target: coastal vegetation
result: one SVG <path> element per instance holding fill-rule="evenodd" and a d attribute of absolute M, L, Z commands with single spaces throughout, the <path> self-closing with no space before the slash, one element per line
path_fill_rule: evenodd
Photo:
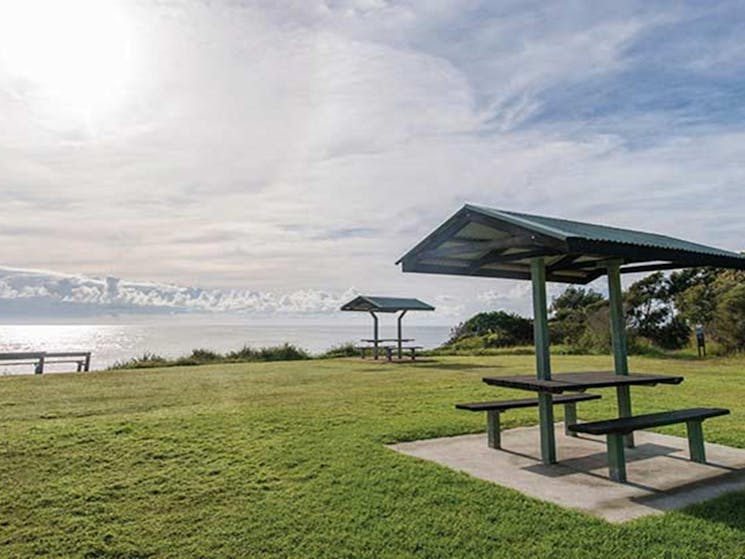
<path fill-rule="evenodd" d="M 256 349 L 246 346 L 236 351 L 232 351 L 224 354 L 207 349 L 193 349 L 190 355 L 171 359 L 152 353 L 146 353 L 139 357 L 135 357 L 128 360 L 117 362 L 110 366 L 108 370 L 166 367 L 232 363 L 306 360 L 312 358 L 308 352 L 291 344 L 286 343 L 278 346 L 263 347 Z"/>
<path fill-rule="evenodd" d="M 632 283 L 624 293 L 629 352 L 633 354 L 663 357 L 689 357 L 696 354 L 694 327 L 700 325 L 707 334 L 707 353 L 715 355 L 731 355 L 745 350 L 745 272 L 699 268 L 684 270 L 667 275 L 657 272 Z M 611 353 L 608 300 L 603 294 L 590 288 L 570 286 L 554 298 L 551 304 L 549 326 L 553 353 L 575 355 L 602 355 Z M 501 310 L 480 312 L 452 329 L 448 340 L 440 347 L 422 352 L 423 355 L 520 355 L 533 353 L 533 319 Z M 258 348 L 246 347 L 225 353 L 199 348 L 184 356 L 171 358 L 149 353 L 113 364 L 110 370 L 253 362 L 306 360 L 358 356 L 354 343 L 341 343 L 316 356 L 294 344 L 285 344 Z"/>
<path fill-rule="evenodd" d="M 691 355 L 694 343 L 694 327 L 701 326 L 708 337 L 707 345 L 709 352 L 722 355 L 736 353 L 745 349 L 745 272 L 702 268 L 684 270 L 667 275 L 657 272 L 635 282 L 623 293 L 630 353 L 657 355 L 670 352 Z M 552 300 L 549 326 L 552 344 L 557 353 L 586 354 L 608 354 L 611 349 L 608 299 L 593 289 L 571 286 Z M 438 350 L 439 354 L 472 352 L 489 353 L 494 349 L 512 348 L 518 351 L 529 348 L 533 342 L 532 319 L 501 311 L 480 313 L 455 327 L 448 341 Z"/>
<path fill-rule="evenodd" d="M 11 558 L 69 557 L 119 559 L 209 557 L 215 559 L 238 557 L 478 558 L 495 557 L 656 559 L 665 557 L 740 558 L 745 547 L 745 492 L 736 492 L 684 510 L 614 525 L 436 465 L 391 451 L 384 446 L 393 442 L 484 432 L 483 416 L 454 410 L 454 402 L 515 397 L 512 391 L 485 386 L 480 377 L 524 373 L 534 368 L 533 356 L 434 357 L 415 363 L 389 364 L 349 359 L 247 363 L 0 378 L 0 426 L 2 430 L 0 481 L 0 556 Z M 745 416 L 739 391 L 731 389 L 745 381 L 741 360 L 727 358 L 663 360 L 632 356 L 632 370 L 685 376 L 682 386 L 635 390 L 636 412 L 701 405 L 700 394 L 733 412 L 707 426 L 706 441 L 745 448 Z M 607 356 L 559 356 L 552 360 L 556 372 L 609 369 L 613 360 Z M 614 393 L 603 391 L 604 399 L 581 407 L 582 420 L 606 418 L 615 410 Z M 527 409 L 505 415 L 505 428 L 536 424 L 536 411 Z M 685 437 L 684 424 L 659 430 Z"/>

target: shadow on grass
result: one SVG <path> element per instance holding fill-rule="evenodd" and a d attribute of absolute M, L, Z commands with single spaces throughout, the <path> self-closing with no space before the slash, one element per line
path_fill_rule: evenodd
<path fill-rule="evenodd" d="M 432 361 L 420 361 L 419 368 L 426 368 L 455 371 L 502 368 L 504 365 L 492 364 L 457 363 L 449 363 L 430 360 Z"/>
<path fill-rule="evenodd" d="M 745 532 L 745 491 L 741 490 L 725 494 L 703 503 L 691 506 L 681 511 L 683 514 L 708 521 L 722 524 L 741 532 Z"/>

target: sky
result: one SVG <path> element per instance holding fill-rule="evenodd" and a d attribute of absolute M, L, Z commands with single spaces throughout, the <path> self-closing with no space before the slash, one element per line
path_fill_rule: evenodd
<path fill-rule="evenodd" d="M 23 303 L 43 299 L 104 307 L 116 302 L 145 310 L 163 306 L 278 313 L 334 313 L 344 298 L 357 293 L 421 297 L 439 308 L 431 320 L 454 321 L 479 310 L 504 309 L 530 314 L 529 284 L 502 280 L 404 274 L 393 263 L 465 202 L 653 231 L 733 250 L 745 250 L 745 7 L 739 2 L 604 2 L 312 0 L 230 1 L 0 0 L 0 307 L 25 312 Z"/>

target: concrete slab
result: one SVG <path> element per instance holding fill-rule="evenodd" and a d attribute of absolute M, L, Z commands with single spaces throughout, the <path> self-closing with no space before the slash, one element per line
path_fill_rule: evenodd
<path fill-rule="evenodd" d="M 651 514 L 657 514 L 707 500 L 727 492 L 745 489 L 745 450 L 706 443 L 707 465 L 689 461 L 688 439 L 643 431 L 635 432 L 636 448 L 626 450 L 628 482 L 623 484 L 608 479 L 605 438 L 592 436 L 565 437 L 562 423 L 556 425 L 558 464 L 547 466 L 540 462 L 539 427 L 510 429 L 502 432 L 502 451 L 487 447 L 486 434 L 469 435 L 396 444 L 388 447 L 398 452 L 438 463 L 481 479 L 515 489 L 533 497 L 585 512 L 612 522 L 623 522 Z"/>

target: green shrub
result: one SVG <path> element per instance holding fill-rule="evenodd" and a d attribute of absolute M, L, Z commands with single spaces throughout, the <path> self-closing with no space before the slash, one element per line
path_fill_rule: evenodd
<path fill-rule="evenodd" d="M 168 366 L 169 364 L 169 360 L 159 355 L 147 352 L 139 357 L 134 357 L 127 360 L 120 361 L 116 361 L 113 365 L 109 366 L 109 370 L 142 368 L 148 368 Z"/>
<path fill-rule="evenodd" d="M 353 357 L 355 356 L 359 356 L 360 352 L 355 346 L 354 342 L 348 342 L 334 346 L 333 346 L 318 357 L 323 358 Z"/>
<path fill-rule="evenodd" d="M 168 359 L 154 354 L 146 353 L 139 357 L 117 362 L 110 366 L 108 370 L 180 366 L 191 366 L 211 364 L 259 361 L 288 361 L 309 359 L 313 358 L 306 351 L 291 344 L 286 343 L 278 346 L 263 347 L 256 349 L 246 346 L 237 351 L 232 351 L 224 355 L 214 351 L 205 349 L 193 349 L 190 355 L 172 359 Z"/>

